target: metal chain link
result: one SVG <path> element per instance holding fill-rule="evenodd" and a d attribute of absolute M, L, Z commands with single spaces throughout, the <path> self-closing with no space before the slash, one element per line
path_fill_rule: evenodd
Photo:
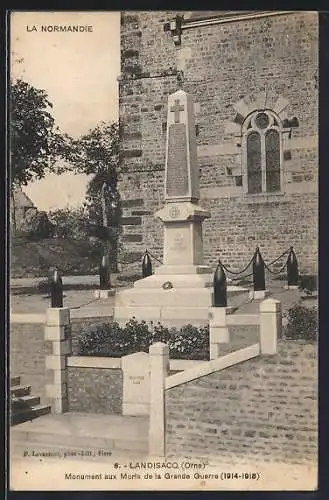
<path fill-rule="evenodd" d="M 284 252 L 277 258 L 268 264 L 268 266 L 272 265 L 282 258 L 285 255 L 291 251 L 290 247 L 289 249 Z"/>
<path fill-rule="evenodd" d="M 117 261 L 117 264 L 124 265 L 129 265 L 140 261 L 141 260 L 141 256 L 136 259 L 131 261 L 122 262 L 124 261 Z"/>
<path fill-rule="evenodd" d="M 235 275 L 239 275 L 246 271 L 253 261 L 254 258 L 257 252 L 257 250 L 253 255 L 250 261 L 244 269 L 238 272 L 235 272 L 230 270 L 221 262 L 220 262 L 224 270 L 231 274 Z M 268 270 L 274 274 L 279 274 L 286 265 L 286 263 L 280 271 L 276 273 L 267 268 L 267 266 L 273 265 L 275 263 L 279 260 L 285 255 L 290 252 L 290 248 L 284 252 L 278 257 L 272 261 L 267 265 L 266 265 L 264 261 L 265 266 Z M 240 278 L 242 279 L 250 276 L 254 273 L 250 273 L 250 274 L 243 277 Z"/>
<path fill-rule="evenodd" d="M 238 281 L 238 280 L 240 281 L 246 278 L 253 276 L 253 272 L 252 272 L 248 274 L 240 277 L 232 278 L 232 281 Z"/>
<path fill-rule="evenodd" d="M 95 302 L 99 300 L 100 300 L 99 296 L 98 298 L 92 300 L 86 303 L 82 304 L 78 306 L 72 307 L 69 309 L 78 309 L 85 306 Z"/>
<path fill-rule="evenodd" d="M 281 273 L 285 268 L 287 266 L 288 258 L 282 267 L 277 271 L 273 271 L 268 267 L 271 265 L 272 265 L 277 262 L 281 258 L 288 253 L 290 253 L 291 249 L 290 249 L 288 250 L 287 250 L 276 259 L 268 264 L 265 263 L 265 261 L 264 261 L 264 265 L 267 270 L 272 274 L 277 275 Z"/>
<path fill-rule="evenodd" d="M 151 252 L 147 250 L 146 253 L 148 253 L 151 257 L 157 261 L 162 265 L 163 265 L 163 262 L 152 254 Z"/>
<path fill-rule="evenodd" d="M 238 275 L 241 274 L 246 271 L 251 264 L 254 258 L 256 252 L 255 252 L 252 257 L 248 264 L 245 267 L 245 268 L 238 272 L 231 271 L 220 261 L 221 266 L 222 264 L 223 269 L 227 271 L 229 273 L 234 275 Z"/>
<path fill-rule="evenodd" d="M 264 261 L 265 270 L 266 269 L 272 274 L 277 275 L 281 273 L 283 271 L 287 264 L 287 262 L 284 263 L 284 264 L 279 271 L 272 271 Z"/>

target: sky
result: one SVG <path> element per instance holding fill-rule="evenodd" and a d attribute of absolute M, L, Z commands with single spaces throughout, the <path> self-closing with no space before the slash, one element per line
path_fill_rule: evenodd
<path fill-rule="evenodd" d="M 120 13 L 115 11 L 85 12 L 20 12 L 11 13 L 10 29 L 12 62 L 10 70 L 12 78 L 19 77 L 37 88 L 46 90 L 53 105 L 52 114 L 56 123 L 62 131 L 76 137 L 87 132 L 101 121 L 116 121 L 118 117 L 118 87 L 117 78 L 120 72 Z M 70 206 L 77 206 L 83 202 L 88 178 L 83 175 L 64 174 L 60 176 L 49 174 L 44 179 L 31 183 L 23 189 L 40 211 Z M 88 31 L 67 32 L 42 31 L 42 26 L 72 26 L 72 25 L 89 26 Z"/>

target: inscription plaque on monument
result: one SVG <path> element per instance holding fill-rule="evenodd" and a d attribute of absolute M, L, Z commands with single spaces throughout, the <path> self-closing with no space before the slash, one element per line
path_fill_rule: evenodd
<path fill-rule="evenodd" d="M 188 173 L 187 154 L 186 131 L 185 124 L 180 123 L 170 125 L 168 137 L 168 153 L 166 179 L 166 186 L 167 196 L 183 196 L 188 194 Z"/>

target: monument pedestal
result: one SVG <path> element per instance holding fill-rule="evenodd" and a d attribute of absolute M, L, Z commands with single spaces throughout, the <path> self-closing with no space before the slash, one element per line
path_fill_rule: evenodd
<path fill-rule="evenodd" d="M 123 323 L 129 317 L 133 316 L 139 320 L 159 321 L 164 324 L 179 326 L 189 323 L 204 325 L 208 323 L 208 311 L 213 302 L 213 277 L 211 268 L 203 264 L 202 219 L 210 217 L 210 213 L 190 201 L 182 201 L 178 203 L 168 202 L 156 215 L 164 224 L 164 264 L 157 268 L 154 275 L 135 282 L 133 289 L 123 291 L 116 294 L 115 309 L 115 320 Z"/>

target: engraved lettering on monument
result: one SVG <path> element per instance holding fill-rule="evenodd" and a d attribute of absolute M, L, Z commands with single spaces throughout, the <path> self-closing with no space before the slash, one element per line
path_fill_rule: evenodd
<path fill-rule="evenodd" d="M 170 248 L 174 250 L 178 250 L 185 249 L 186 247 L 186 240 L 184 236 L 184 235 L 179 232 L 174 235 L 172 241 L 171 239 L 171 243 Z"/>
<path fill-rule="evenodd" d="M 167 170 L 167 177 L 166 181 L 167 189 L 167 196 L 180 196 L 188 194 L 188 175 L 187 154 L 186 131 L 185 124 L 170 124 L 169 130 L 168 147 Z"/>

